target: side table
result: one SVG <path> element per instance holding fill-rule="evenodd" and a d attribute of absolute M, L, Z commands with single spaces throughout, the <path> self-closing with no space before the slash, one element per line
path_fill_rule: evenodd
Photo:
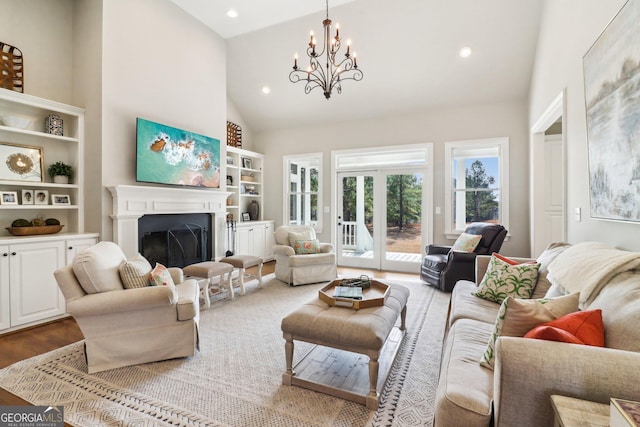
<path fill-rule="evenodd" d="M 551 401 L 555 416 L 554 427 L 609 427 L 610 409 L 609 405 L 558 395 L 551 395 Z"/>

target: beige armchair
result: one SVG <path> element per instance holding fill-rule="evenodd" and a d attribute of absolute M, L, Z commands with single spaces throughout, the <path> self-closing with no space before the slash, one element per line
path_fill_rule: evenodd
<path fill-rule="evenodd" d="M 318 243 L 315 231 L 311 226 L 279 226 L 275 232 L 275 245 L 274 249 L 276 261 L 275 270 L 276 278 L 292 286 L 329 281 L 335 279 L 337 274 L 336 257 L 333 246 L 328 243 Z M 300 247 L 297 254 L 295 248 L 296 244 Z M 302 246 L 306 244 L 310 245 L 306 249 Z"/>
<path fill-rule="evenodd" d="M 147 286 L 125 289 L 120 274 L 120 267 L 127 261 L 120 247 L 111 242 L 101 242 L 76 256 L 72 264 L 55 271 L 54 275 L 66 299 L 67 311 L 77 322 L 85 338 L 85 350 L 89 374 L 120 367 L 174 358 L 193 356 L 198 345 L 199 299 L 199 289 L 196 280 L 183 280 L 182 270 L 177 268 L 168 269 L 175 285 L 161 286 Z"/>

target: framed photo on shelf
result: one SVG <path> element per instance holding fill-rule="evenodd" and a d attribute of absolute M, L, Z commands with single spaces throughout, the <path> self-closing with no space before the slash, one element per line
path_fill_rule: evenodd
<path fill-rule="evenodd" d="M 252 160 L 249 158 L 242 158 L 242 167 L 246 169 L 252 169 Z"/>
<path fill-rule="evenodd" d="M 18 195 L 16 191 L 2 191 L 0 195 L 0 204 L 5 205 L 17 205 L 18 203 Z"/>
<path fill-rule="evenodd" d="M 68 195 L 53 194 L 52 193 L 51 198 L 52 205 L 69 205 L 71 204 L 70 200 L 70 196 Z"/>
<path fill-rule="evenodd" d="M 250 214 L 248 212 L 244 212 L 240 215 L 242 215 L 242 221 L 250 221 Z"/>
<path fill-rule="evenodd" d="M 0 180 L 7 180 L 35 182 L 43 182 L 43 147 L 20 145 L 0 142 L 0 159 L 4 159 L 0 164 Z"/>
<path fill-rule="evenodd" d="M 235 158 L 227 156 L 229 157 L 226 158 L 226 164 L 228 165 L 232 165 L 232 167 L 235 163 L 234 164 L 234 159 Z"/>
<path fill-rule="evenodd" d="M 33 205 L 34 203 L 34 190 L 30 189 L 23 189 L 22 192 L 21 204 L 24 205 Z"/>
<path fill-rule="evenodd" d="M 233 184 L 233 177 L 231 175 L 227 175 L 226 179 L 226 183 L 228 186 L 232 186 Z"/>
<path fill-rule="evenodd" d="M 48 190 L 35 190 L 34 199 L 34 203 L 37 205 L 48 205 Z"/>

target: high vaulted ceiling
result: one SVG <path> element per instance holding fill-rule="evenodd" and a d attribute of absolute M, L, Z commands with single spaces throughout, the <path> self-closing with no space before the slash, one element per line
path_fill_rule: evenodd
<path fill-rule="evenodd" d="M 329 18 L 340 25 L 340 37 L 352 39 L 352 50 L 358 53 L 358 65 L 365 75 L 361 82 L 344 81 L 342 94 L 335 93 L 327 101 L 319 88 L 306 95 L 303 83 L 289 83 L 294 53 L 298 52 L 300 68 L 306 68 L 305 51 L 311 29 L 317 35 L 322 35 L 322 22 L 326 15 L 325 2 L 321 0 L 228 0 L 224 2 L 207 0 L 172 0 L 178 5 L 208 25 L 227 40 L 227 86 L 228 96 L 250 128 L 256 132 L 344 121 L 402 115 L 439 108 L 521 100 L 527 99 L 535 54 L 543 0 L 404 0 L 392 2 L 387 0 L 329 0 Z M 469 58 L 463 59 L 457 54 L 463 46 L 470 46 L 473 52 Z M 229 9 L 236 9 L 239 16 L 232 20 L 224 14 Z M 267 95 L 261 91 L 265 85 L 272 91 Z"/>

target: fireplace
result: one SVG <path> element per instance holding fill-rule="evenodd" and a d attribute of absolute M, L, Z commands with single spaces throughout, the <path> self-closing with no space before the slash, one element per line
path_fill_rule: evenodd
<path fill-rule="evenodd" d="M 226 215 L 226 199 L 231 193 L 225 191 L 206 189 L 193 189 L 169 187 L 119 185 L 108 188 L 113 198 L 112 214 L 110 216 L 113 222 L 113 241 L 121 247 L 127 257 L 132 257 L 138 252 L 142 253 L 142 246 L 139 220 L 145 217 L 151 218 L 169 216 L 176 216 L 192 214 L 204 214 L 208 221 L 206 224 L 187 218 L 167 227 L 147 229 L 148 232 L 165 232 L 169 231 L 175 235 L 201 233 L 188 226 L 182 227 L 186 224 L 197 224 L 205 230 L 203 238 L 206 243 L 202 252 L 206 260 L 219 259 L 224 256 L 225 247 Z M 185 251 L 185 255 L 191 260 L 191 255 Z M 160 235 L 155 235 L 154 239 L 158 240 Z M 166 239 L 170 238 L 165 234 Z"/>
<path fill-rule="evenodd" d="M 211 214 L 176 214 L 144 215 L 138 221 L 138 246 L 142 255 L 153 265 L 159 263 L 169 267 L 182 267 L 211 259 L 211 222 Z"/>

